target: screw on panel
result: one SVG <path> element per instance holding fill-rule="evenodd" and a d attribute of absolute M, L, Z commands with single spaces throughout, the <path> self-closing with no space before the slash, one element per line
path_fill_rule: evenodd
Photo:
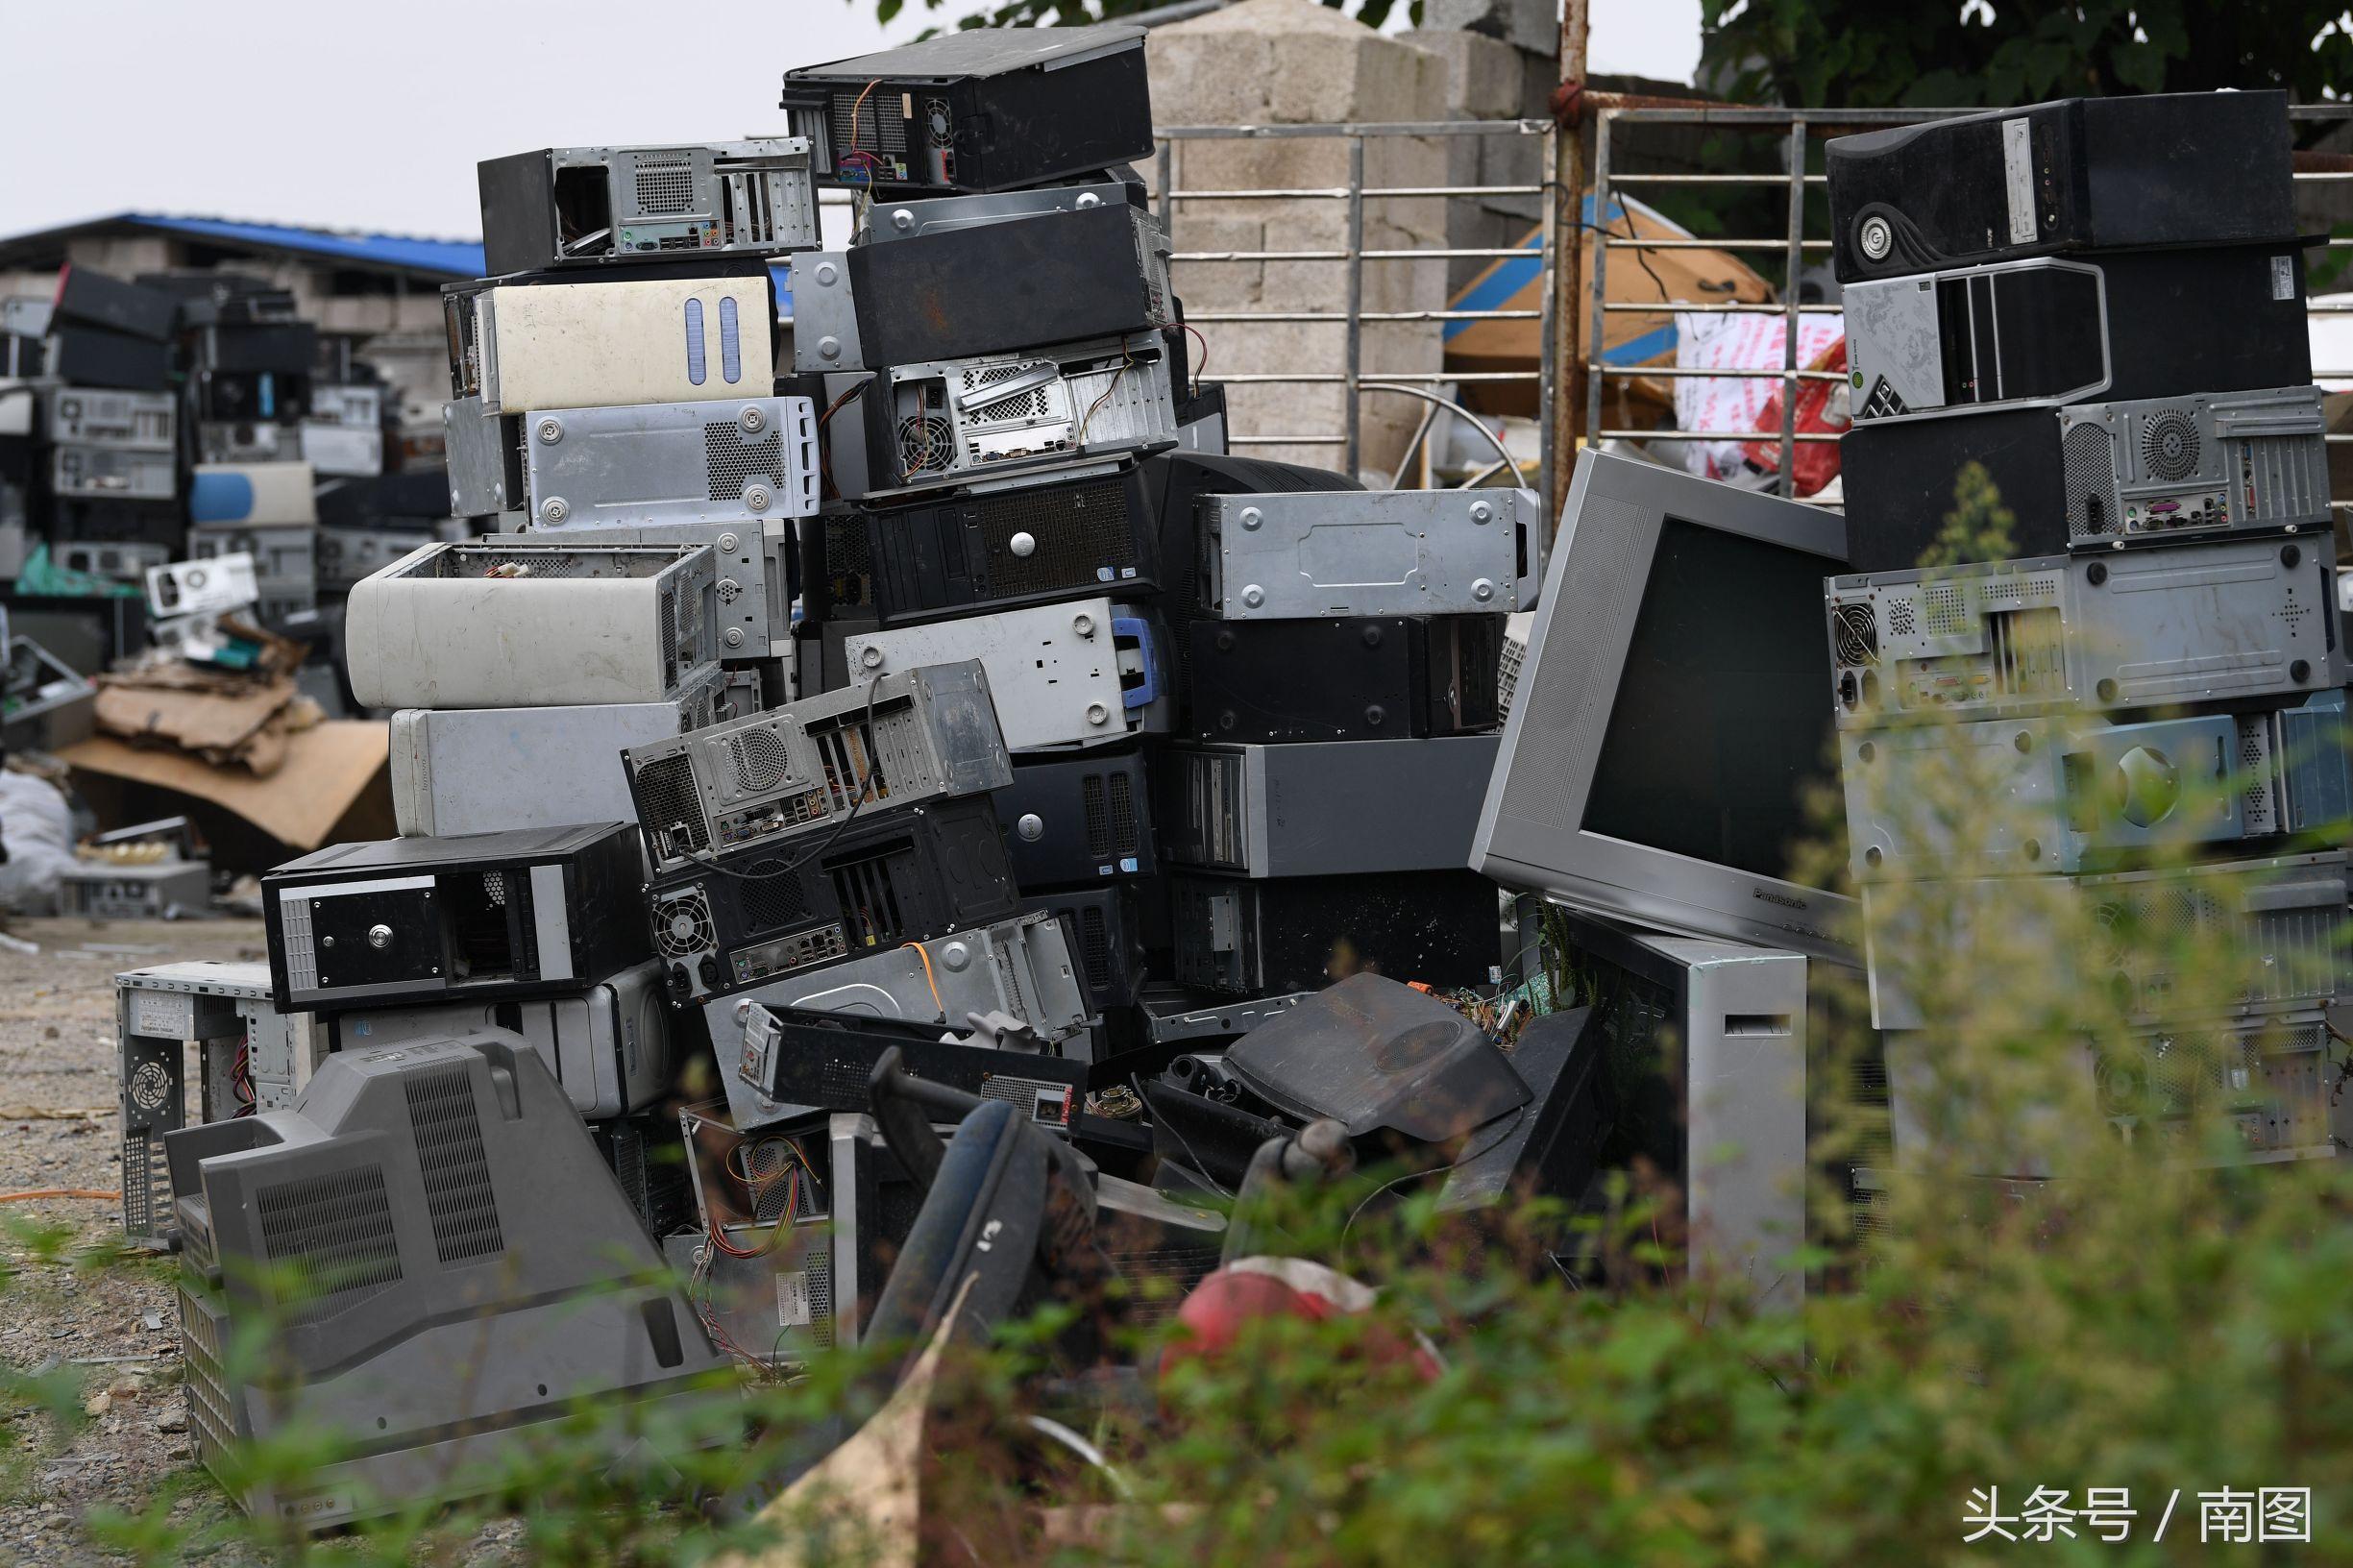
<path fill-rule="evenodd" d="M 561 498 L 550 498 L 543 505 L 541 509 L 544 520 L 551 523 L 562 523 L 570 513 L 568 503 Z"/>
<path fill-rule="evenodd" d="M 766 426 L 766 417 L 761 409 L 755 405 L 747 405 L 738 416 L 739 427 L 748 433 L 756 433 Z"/>
<path fill-rule="evenodd" d="M 552 445 L 560 443 L 564 433 L 563 427 L 559 420 L 551 417 L 541 420 L 536 428 L 537 438 L 544 444 Z"/>

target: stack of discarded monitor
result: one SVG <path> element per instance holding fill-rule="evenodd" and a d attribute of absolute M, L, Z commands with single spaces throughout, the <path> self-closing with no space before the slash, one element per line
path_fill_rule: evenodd
<path fill-rule="evenodd" d="M 1899 1164 L 1932 1139 L 1937 1019 L 1917 1001 L 1927 911 L 1941 904 L 1989 930 L 2027 920 L 2035 882 L 2066 877 L 2091 922 L 2118 934 L 2122 961 L 2062 940 L 2043 946 L 2055 987 L 2131 1019 L 2132 1038 L 2085 1042 L 2102 1110 L 2123 1137 L 2166 1139 L 2200 1106 L 2224 1110 L 2242 1136 L 2234 1158 L 2262 1162 L 2330 1154 L 2331 1005 L 2351 982 L 2342 954 L 2352 790 L 2323 418 L 2311 362 L 2284 94 L 2252 92 L 2060 102 L 1836 139 L 1826 154 L 1834 250 L 1849 326 L 1854 425 L 1843 443 L 1851 575 L 1826 587 L 1832 683 L 1851 854 L 1870 933 L 1875 1022 L 1885 1032 Z M 2005 557 L 1921 570 L 1970 462 L 1985 468 L 2013 520 Z M 2047 1151 L 1987 1154 L 1989 1176 L 2044 1176 L 2066 1159 Z M 2159 953 L 2203 945 L 2244 974 L 2181 974 Z M 1981 798 L 1958 820 L 1935 802 L 1936 780 L 1967 778 Z"/>
<path fill-rule="evenodd" d="M 398 839 L 325 848 L 265 877 L 269 1007 L 311 1030 L 288 1101 L 233 1064 L 202 1123 L 163 1135 L 171 1206 L 143 1189 L 145 1234 L 179 1241 L 197 1446 L 209 1463 L 298 1419 L 362 1439 L 366 1454 L 302 1491 L 244 1499 L 321 1525 L 471 1483 L 580 1396 L 651 1398 L 731 1360 L 767 1376 L 848 1341 L 929 1332 L 948 1265 L 983 1273 L 973 1323 L 1107 1271 L 1194 1282 L 1218 1262 L 1225 1221 L 1194 1201 L 1234 1189 L 1260 1146 L 1336 1114 L 1367 1159 L 1403 1153 L 1483 1213 L 1523 1176 L 1573 1199 L 1590 1169 L 1605 1101 L 1575 1014 L 1529 1026 L 1514 1066 L 1491 1004 L 1502 957 L 1496 888 L 1464 866 L 1493 732 L 1504 617 L 1534 602 L 1540 526 L 1527 490 L 1368 495 L 1339 475 L 1225 456 L 1216 389 L 1190 386 L 1166 240 L 1130 163 L 1152 149 L 1140 29 L 973 33 L 787 75 L 792 135 L 718 145 L 544 150 L 481 165 L 488 278 L 449 289 L 451 510 L 497 516 L 494 532 L 413 551 L 353 587 L 345 625 L 352 689 L 390 712 Z M 1005 1151 L 995 1248 L 948 1247 L 974 1197 L 935 1128 Z M 126 1025 L 125 1126 L 147 1142 L 185 1114 Z M 829 185 L 858 197 L 850 244 L 821 247 L 817 194 Z M 257 1364 L 232 1364 L 247 1322 L 290 1316 Z M 470 1349 L 394 1335 L 411 1321 L 465 1324 Z M 1227 1068 L 1216 1048 L 1262 1025 L 1279 1032 Z M 633 1273 L 659 1246 L 681 1283 L 648 1287 Z M 1060 1190 L 1091 1216 L 1083 1247 L 1059 1219 Z"/>

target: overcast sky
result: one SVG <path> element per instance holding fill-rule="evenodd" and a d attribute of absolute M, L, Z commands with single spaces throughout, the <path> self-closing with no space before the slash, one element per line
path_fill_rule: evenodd
<path fill-rule="evenodd" d="M 874 0 L 84 0 L 79 5 L 5 0 L 0 53 L 11 62 L 0 109 L 0 235 L 131 209 L 455 237 L 478 234 L 474 165 L 478 159 L 541 146 L 731 139 L 781 131 L 774 101 L 783 68 L 877 49 L 982 5 L 955 0 L 930 14 L 915 0 L 887 31 L 874 21 Z M 1697 59 L 1698 0 L 1594 0 L 1593 69 L 1687 80 Z"/>

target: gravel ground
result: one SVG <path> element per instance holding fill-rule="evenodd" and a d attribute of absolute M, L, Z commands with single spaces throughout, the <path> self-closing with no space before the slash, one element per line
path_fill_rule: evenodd
<path fill-rule="evenodd" d="M 178 1523 L 225 1519 L 230 1505 L 192 1458 L 183 1393 L 172 1258 L 121 1253 L 120 1205 L 114 1200 L 49 1199 L 0 1204 L 0 1363 L 10 1372 L 70 1377 L 82 1413 L 70 1430 L 35 1402 L 0 1385 L 0 1564 L 75 1565 L 134 1560 L 98 1550 L 84 1526 L 92 1509 L 142 1514 L 159 1507 Z M 252 919 L 183 922 L 13 921 L 6 935 L 38 945 L 30 955 L 0 945 L 0 1191 L 58 1188 L 120 1189 L 113 974 L 125 969 L 193 959 L 255 960 L 264 957 L 262 926 Z M 521 1520 L 505 1519 L 474 1531 L 445 1531 L 417 1544 L 411 1562 L 481 1568 L 526 1561 Z M 208 1568 L 241 1568 L 268 1560 L 236 1547 L 204 1555 Z M 185 1082 L 199 1081 L 192 1049 Z"/>
<path fill-rule="evenodd" d="M 0 1285 L 0 1358 L 13 1372 L 62 1372 L 79 1378 L 84 1421 L 71 1433 L 26 1400 L 0 1397 L 0 1560 L 45 1564 L 102 1561 L 80 1526 L 91 1508 L 142 1510 L 170 1496 L 175 1517 L 222 1506 L 191 1458 L 182 1395 L 172 1260 L 136 1256 L 99 1261 L 121 1237 L 119 1205 L 110 1200 L 51 1199 L 0 1205 L 0 1251 L 10 1277 Z M 262 957 L 261 926 L 251 920 L 149 923 L 46 920 L 13 923 L 10 935 L 38 944 L 38 953 L 0 951 L 0 1191 L 50 1188 L 118 1189 L 121 1184 L 112 977 L 118 970 L 186 959 Z M 36 1244 L 26 1232 L 64 1231 L 62 1247 Z"/>

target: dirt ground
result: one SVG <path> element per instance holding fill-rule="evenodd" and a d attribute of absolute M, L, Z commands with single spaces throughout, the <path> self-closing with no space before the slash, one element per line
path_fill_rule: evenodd
<path fill-rule="evenodd" d="M 20 1373 L 66 1371 L 79 1376 L 86 1421 L 70 1434 L 29 1401 L 0 1400 L 0 1560 L 31 1564 L 102 1561 L 80 1527 L 91 1508 L 141 1509 L 175 1492 L 174 1513 L 219 1507 L 191 1458 L 181 1383 L 172 1259 L 129 1256 L 94 1265 L 86 1253 L 122 1237 L 119 1203 L 93 1199 L 48 1199 L 0 1204 L 0 1251 L 10 1277 L 0 1286 L 0 1360 Z M 261 927 L 251 920 L 132 923 L 41 920 L 13 922 L 8 934 L 38 945 L 38 953 L 0 951 L 0 1191 L 56 1188 L 119 1190 L 121 1180 L 112 976 L 120 970 L 188 959 L 261 958 Z M 28 1225 L 67 1231 L 62 1249 L 35 1245 L 24 1233 Z"/>

